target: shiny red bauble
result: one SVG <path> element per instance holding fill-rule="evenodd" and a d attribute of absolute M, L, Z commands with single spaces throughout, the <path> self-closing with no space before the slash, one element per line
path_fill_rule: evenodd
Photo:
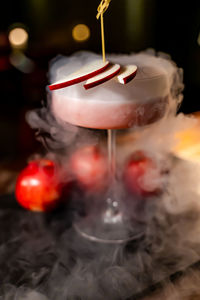
<path fill-rule="evenodd" d="M 36 211 L 49 211 L 55 208 L 59 203 L 59 201 L 62 191 L 61 185 L 59 181 L 59 174 L 58 167 L 52 160 L 44 159 L 39 160 L 31 161 L 20 173 L 17 179 L 15 192 L 16 198 L 20 205 L 29 210 Z"/>
<path fill-rule="evenodd" d="M 156 195 L 160 192 L 161 188 L 161 174 L 160 170 L 155 161 L 149 157 L 141 151 L 137 151 L 132 154 L 125 166 L 124 177 L 125 186 L 131 194 L 148 197 L 148 196 L 152 196 Z"/>
<path fill-rule="evenodd" d="M 70 162 L 71 168 L 73 175 L 80 186 L 85 190 L 89 192 L 98 191 L 102 191 L 105 187 L 107 183 L 107 162 L 106 158 L 99 148 L 93 145 L 89 145 L 77 150 L 71 157 Z"/>

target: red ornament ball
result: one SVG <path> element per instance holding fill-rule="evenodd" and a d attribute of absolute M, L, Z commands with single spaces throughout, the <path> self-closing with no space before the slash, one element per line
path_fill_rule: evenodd
<path fill-rule="evenodd" d="M 107 181 L 107 159 L 98 147 L 93 145 L 89 145 L 77 150 L 71 157 L 70 162 L 71 168 L 73 175 L 78 183 L 82 188 L 88 192 L 97 192 L 101 191 L 106 187 Z"/>
<path fill-rule="evenodd" d="M 140 151 L 136 151 L 136 152 L 132 154 L 125 166 L 124 177 L 125 186 L 131 194 L 148 197 L 149 196 L 153 196 L 159 193 L 161 189 L 161 174 L 160 169 L 152 158 L 148 157 L 144 152 Z"/>
<path fill-rule="evenodd" d="M 39 211 L 43 212 L 53 210 L 59 203 L 60 197 L 62 193 L 62 189 L 61 185 L 59 181 L 59 174 L 58 167 L 54 161 L 46 159 L 41 159 L 39 160 L 31 161 L 20 173 L 17 179 L 15 192 L 16 198 L 20 205 L 29 210 L 35 211 Z"/>

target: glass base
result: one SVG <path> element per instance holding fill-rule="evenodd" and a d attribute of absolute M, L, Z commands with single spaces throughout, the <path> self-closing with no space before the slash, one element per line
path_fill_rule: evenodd
<path fill-rule="evenodd" d="M 85 217 L 80 218 L 75 222 L 73 226 L 77 233 L 81 235 L 82 237 L 87 239 L 93 242 L 108 244 L 120 244 L 127 243 L 131 241 L 141 239 L 144 235 L 145 229 L 144 224 L 140 224 L 125 218 L 121 211 L 117 211 L 115 212 L 111 209 L 107 208 L 104 212 L 97 215 L 95 214 L 91 214 Z"/>
<path fill-rule="evenodd" d="M 96 235 L 91 235 L 91 234 L 84 231 L 82 229 L 79 225 L 80 224 L 76 224 L 78 223 L 74 224 L 74 228 L 78 234 L 79 234 L 84 238 L 89 240 L 93 242 L 108 244 L 123 244 L 140 239 L 144 236 L 144 233 L 142 232 L 136 234 L 129 237 L 124 238 L 124 237 L 120 239 L 109 239 L 97 237 Z"/>

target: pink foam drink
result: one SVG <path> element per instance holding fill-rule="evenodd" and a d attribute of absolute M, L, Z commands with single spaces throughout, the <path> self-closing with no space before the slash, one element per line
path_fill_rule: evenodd
<path fill-rule="evenodd" d="M 136 76 L 132 81 L 125 85 L 121 84 L 114 78 L 89 90 L 85 90 L 82 83 L 74 85 L 58 90 L 52 92 L 51 105 L 52 111 L 56 119 L 79 126 L 97 129 L 117 129 L 130 128 L 136 126 L 143 126 L 154 122 L 162 118 L 168 110 L 170 102 L 174 100 L 174 96 L 172 92 L 173 79 L 173 75 L 176 70 L 176 66 L 171 63 L 171 61 L 144 53 L 139 54 L 125 55 L 111 55 L 107 57 L 109 61 L 123 65 L 128 64 L 134 64 L 138 66 L 138 71 Z M 53 64 L 51 70 L 54 80 L 61 80 L 65 76 L 75 71 L 91 61 L 100 57 L 92 53 L 82 52 L 68 58 L 64 58 L 59 61 L 59 65 Z"/>

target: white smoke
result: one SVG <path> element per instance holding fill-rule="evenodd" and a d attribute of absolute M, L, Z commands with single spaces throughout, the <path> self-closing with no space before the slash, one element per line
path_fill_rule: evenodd
<path fill-rule="evenodd" d="M 162 294 L 163 299 L 187 299 L 186 297 L 194 294 L 194 288 L 195 271 L 186 268 L 200 260 L 200 201 L 199 188 L 200 176 L 199 165 L 180 159 L 169 153 L 175 141 L 174 134 L 177 130 L 189 128 L 195 123 L 194 119 L 182 115 L 163 121 L 152 128 L 152 140 L 150 136 L 150 127 L 137 133 L 139 137 L 132 142 L 128 141 L 126 146 L 129 150 L 119 152 L 119 156 L 124 155 L 123 160 L 126 160 L 133 151 L 140 149 L 158 161 L 159 167 L 163 164 L 168 167 L 168 171 L 164 176 L 164 189 L 161 194 L 144 199 L 128 195 L 128 201 L 127 214 L 135 218 L 135 225 L 143 229 L 144 235 L 138 239 L 126 245 L 109 245 L 91 242 L 78 235 L 70 226 L 73 219 L 73 211 L 78 208 L 73 201 L 64 208 L 49 215 L 36 214 L 19 210 L 15 211 L 15 226 L 13 226 L 13 211 L 1 211 L 0 227 L 6 226 L 2 216 L 7 215 L 8 229 L 9 234 L 5 237 L 1 249 L 0 263 L 3 271 L 7 265 L 7 274 L 3 279 L 0 294 L 3 300 L 8 299 L 23 300 L 44 300 L 89 299 L 106 300 L 131 299 L 132 295 L 150 294 L 149 287 L 161 282 L 164 288 L 157 291 L 157 300 Z M 182 278 L 173 284 L 168 277 L 182 270 L 187 279 Z M 128 139 L 132 138 L 136 132 L 128 132 Z M 83 195 L 76 193 L 79 203 L 82 199 Z M 5 258 L 7 254 L 10 258 L 9 264 Z M 160 139 L 161 135 L 164 140 L 165 148 Z M 184 288 L 184 279 L 187 283 L 187 289 Z M 144 135 L 147 139 L 144 144 Z M 124 142 L 119 148 L 124 147 Z M 150 295 L 145 299 L 151 299 Z"/>
<path fill-rule="evenodd" d="M 8 209 L 0 212 L 0 224 L 1 228 L 7 227 L 6 235 L 1 237 L 0 260 L 1 269 L 0 276 L 1 282 L 0 299 L 5 300 L 77 300 L 114 300 L 139 299 L 143 295 L 150 299 L 149 288 L 158 284 L 167 286 L 163 289 L 159 290 L 153 299 L 184 299 L 194 294 L 193 280 L 199 280 L 188 267 L 200 260 L 200 190 L 199 186 L 200 178 L 199 165 L 179 159 L 173 151 L 176 142 L 175 133 L 192 127 L 195 122 L 193 118 L 187 117 L 181 114 L 175 117 L 175 112 L 182 98 L 182 72 L 172 62 L 145 53 L 139 56 L 135 55 L 135 63 L 148 56 L 147 64 L 151 56 L 151 62 L 157 61 L 162 69 L 167 75 L 171 100 L 168 113 L 163 119 L 149 126 L 122 131 L 118 131 L 117 144 L 117 162 L 118 170 L 117 193 L 126 208 L 127 215 L 133 219 L 133 226 L 144 234 L 130 243 L 118 245 L 95 243 L 81 237 L 71 226 L 74 219 L 74 211 L 81 211 L 83 203 L 91 200 L 78 191 L 74 191 L 72 198 L 67 204 L 51 214 L 37 214 L 20 210 L 15 210 L 13 219 L 13 211 Z M 104 132 L 79 128 L 55 119 L 51 111 L 50 97 L 46 108 L 29 113 L 27 117 L 29 124 L 35 129 L 39 130 L 40 135 L 54 154 L 63 160 L 63 167 L 75 149 L 85 144 L 96 144 L 100 142 L 106 147 Z M 132 153 L 139 150 L 153 159 L 162 172 L 158 183 L 162 188 L 159 194 L 147 198 L 129 194 L 125 189 L 123 179 L 124 168 Z M 62 76 L 70 73 L 97 56 L 86 52 L 76 54 L 70 58 L 58 57 L 53 63 L 50 70 L 50 80 L 57 80 Z M 187 291 L 184 287 L 184 277 L 174 284 L 169 279 L 171 275 L 175 274 L 180 271 L 188 273 L 190 277 L 187 282 Z M 151 173 L 145 178 L 146 184 L 154 184 L 155 177 Z M 91 206 L 100 201 L 104 201 L 104 195 L 97 195 L 95 201 L 88 202 Z M 123 63 L 129 61 L 126 55 L 119 57 Z M 119 56 L 112 54 L 112 60 L 118 62 Z M 66 69 L 67 64 L 70 68 Z"/>

